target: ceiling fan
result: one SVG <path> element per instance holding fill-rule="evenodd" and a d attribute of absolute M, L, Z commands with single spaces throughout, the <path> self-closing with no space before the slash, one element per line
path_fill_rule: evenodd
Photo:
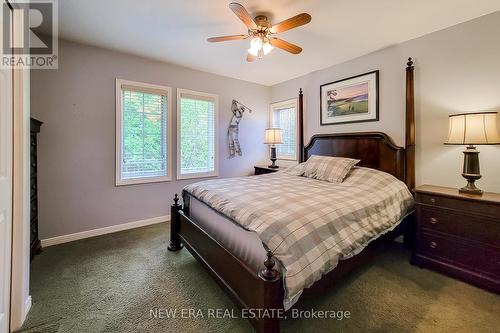
<path fill-rule="evenodd" d="M 311 21 L 311 16 L 306 13 L 302 13 L 274 25 L 271 24 L 266 16 L 262 15 L 257 15 L 254 20 L 247 11 L 241 4 L 233 2 L 229 4 L 229 7 L 248 28 L 247 34 L 225 36 L 208 38 L 207 42 L 218 42 L 234 40 L 239 40 L 251 38 L 250 47 L 248 50 L 247 61 L 251 62 L 256 60 L 257 58 L 261 59 L 265 55 L 269 53 L 275 47 L 282 49 L 293 54 L 298 54 L 302 51 L 301 47 L 276 37 L 274 37 L 275 34 L 289 30 L 308 23 Z"/>

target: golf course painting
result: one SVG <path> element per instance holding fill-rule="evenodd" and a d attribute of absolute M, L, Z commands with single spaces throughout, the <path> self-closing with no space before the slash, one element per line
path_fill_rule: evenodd
<path fill-rule="evenodd" d="M 327 91 L 327 109 L 329 117 L 356 114 L 368 113 L 368 82 L 363 83 Z"/>
<path fill-rule="evenodd" d="M 374 121 L 378 120 L 378 71 L 372 72 L 322 85 L 321 86 L 321 125 L 367 121 Z"/>

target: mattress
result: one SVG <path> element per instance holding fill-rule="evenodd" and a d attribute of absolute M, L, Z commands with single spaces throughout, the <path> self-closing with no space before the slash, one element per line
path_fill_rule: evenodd
<path fill-rule="evenodd" d="M 195 223 L 238 258 L 245 262 L 253 269 L 255 273 L 265 268 L 263 264 L 266 258 L 266 252 L 262 243 L 257 233 L 252 231 L 246 230 L 229 218 L 216 211 L 200 200 L 186 192 L 190 201 L 190 216 Z"/>

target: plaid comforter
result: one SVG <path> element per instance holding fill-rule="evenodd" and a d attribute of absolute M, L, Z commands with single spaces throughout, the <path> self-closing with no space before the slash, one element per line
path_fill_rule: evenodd
<path fill-rule="evenodd" d="M 285 297 L 285 308 L 289 307 L 300 295 L 303 289 L 308 287 L 337 266 L 338 262 L 363 248 L 372 240 L 396 226 L 413 208 L 413 199 L 406 185 L 391 175 L 377 170 L 359 167 L 354 167 L 343 183 L 332 183 L 288 174 L 284 171 L 258 176 L 210 180 L 199 182 L 186 186 L 184 190 L 236 222 L 246 229 L 257 233 L 265 246 L 271 250 L 284 269 Z"/>

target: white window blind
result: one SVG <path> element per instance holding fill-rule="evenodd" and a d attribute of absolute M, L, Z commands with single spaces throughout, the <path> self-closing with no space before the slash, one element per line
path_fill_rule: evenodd
<path fill-rule="evenodd" d="M 182 89 L 178 89 L 178 179 L 213 176 L 217 175 L 217 137 L 216 133 L 217 109 L 217 96 L 211 94 L 199 93 Z"/>
<path fill-rule="evenodd" d="M 271 127 L 280 128 L 282 133 L 282 138 L 283 144 L 277 145 L 277 159 L 283 159 L 296 160 L 297 142 L 297 128 L 296 105 L 296 100 L 295 99 L 287 101 L 275 103 L 271 105 Z"/>
<path fill-rule="evenodd" d="M 117 160 L 118 167 L 117 174 L 117 185 L 170 180 L 169 165 L 168 132 L 169 115 L 168 100 L 170 96 L 168 87 L 161 87 L 129 82 L 125 83 L 119 82 L 120 97 L 119 103 L 120 123 L 116 125 L 119 133 L 117 141 L 120 145 Z"/>

